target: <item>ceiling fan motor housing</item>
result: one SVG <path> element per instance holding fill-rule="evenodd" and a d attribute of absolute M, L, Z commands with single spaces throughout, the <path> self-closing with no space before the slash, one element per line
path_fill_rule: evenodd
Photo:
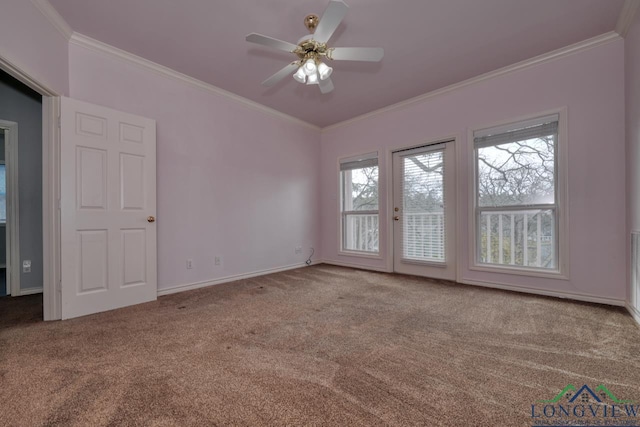
<path fill-rule="evenodd" d="M 331 49 L 327 47 L 326 43 L 321 43 L 316 41 L 312 39 L 305 39 L 299 43 L 297 48 L 294 53 L 302 60 L 313 59 L 319 61 L 320 56 L 324 56 L 331 59 L 330 53 Z"/>

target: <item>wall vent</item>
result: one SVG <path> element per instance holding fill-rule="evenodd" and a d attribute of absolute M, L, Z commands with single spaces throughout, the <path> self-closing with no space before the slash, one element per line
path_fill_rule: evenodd
<path fill-rule="evenodd" d="M 631 284 L 630 303 L 635 309 L 640 311 L 640 231 L 633 231 L 631 234 L 631 263 L 630 261 L 631 269 Z"/>

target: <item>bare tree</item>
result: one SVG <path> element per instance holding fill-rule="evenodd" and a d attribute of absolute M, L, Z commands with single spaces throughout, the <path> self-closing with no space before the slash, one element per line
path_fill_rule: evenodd
<path fill-rule="evenodd" d="M 492 146 L 480 149 L 478 153 L 478 181 L 479 201 L 481 206 L 503 206 L 540 203 L 553 199 L 554 191 L 555 138 L 551 136 L 531 140 Z"/>
<path fill-rule="evenodd" d="M 353 210 L 373 210 L 378 209 L 378 167 L 376 166 L 359 169 L 353 173 L 351 189 L 352 195 Z"/>

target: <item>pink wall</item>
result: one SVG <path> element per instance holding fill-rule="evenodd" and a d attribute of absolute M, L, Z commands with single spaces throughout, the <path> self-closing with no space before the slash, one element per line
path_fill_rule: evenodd
<path fill-rule="evenodd" d="M 640 42 L 640 12 L 638 12 L 625 40 L 625 83 L 626 105 L 626 131 L 627 155 L 628 226 L 630 230 L 640 230 L 640 169 L 637 165 L 640 165 Z"/>
<path fill-rule="evenodd" d="M 337 158 L 377 150 L 380 154 L 380 224 L 388 224 L 390 214 L 384 210 L 390 190 L 386 187 L 388 150 L 453 135 L 458 135 L 457 178 L 460 184 L 459 206 L 464 220 L 459 225 L 458 261 L 462 263 L 460 280 L 488 282 L 621 300 L 625 298 L 626 245 L 625 230 L 624 64 L 624 42 L 620 39 L 613 42 L 530 68 L 504 75 L 437 96 L 412 105 L 325 131 L 322 135 L 321 194 L 323 253 L 326 260 L 386 270 L 389 254 L 384 252 L 389 238 L 385 226 L 380 229 L 382 260 L 343 256 L 338 253 L 338 185 Z M 568 110 L 569 157 L 568 171 L 570 223 L 569 237 L 570 253 L 570 280 L 545 279 L 469 270 L 468 193 L 470 142 L 467 135 L 469 129 L 565 106 Z"/>
<path fill-rule="evenodd" d="M 54 27 L 50 23 L 31 1 L 25 0 L 2 0 L 2 7 L 0 13 L 0 57 L 4 58 L 30 75 L 34 79 L 60 94 L 67 95 L 69 90 L 68 62 L 68 44 L 66 38 Z"/>
<path fill-rule="evenodd" d="M 319 218 L 318 211 L 320 136 L 318 131 L 268 114 L 223 97 L 150 72 L 128 63 L 72 44 L 70 48 L 70 65 L 71 97 L 155 119 L 157 123 L 158 267 L 160 289 L 304 263 L 310 247 L 316 247 L 315 260 L 320 257 Z M 214 256 L 223 256 L 223 267 L 214 266 Z M 185 263 L 188 258 L 193 259 L 193 269 L 187 271 Z M 296 246 L 303 246 L 303 255 L 293 253 Z"/>
<path fill-rule="evenodd" d="M 294 246 L 316 247 L 316 258 L 387 270 L 388 253 L 379 260 L 338 255 L 337 158 L 377 150 L 381 153 L 381 224 L 388 222 L 386 177 L 388 149 L 457 134 L 458 138 L 459 211 L 468 216 L 468 129 L 564 106 L 568 108 L 569 144 L 570 280 L 545 279 L 472 271 L 468 269 L 469 247 L 467 220 L 459 224 L 460 280 L 492 282 L 623 300 L 626 294 L 625 164 L 624 123 L 624 57 L 626 48 L 628 196 L 630 200 L 629 227 L 640 228 L 640 174 L 635 166 L 640 159 L 640 85 L 636 76 L 640 70 L 640 32 L 638 18 L 625 43 L 620 40 L 544 64 L 475 84 L 410 106 L 320 133 L 219 96 L 68 43 L 29 0 L 6 0 L 0 18 L 0 54 L 61 94 L 157 119 L 158 125 L 158 224 L 159 288 L 163 288 L 302 263 L 306 257 L 294 254 Z M 387 228 L 381 228 L 381 247 L 387 248 Z M 224 257 L 223 267 L 213 266 L 214 255 Z M 194 259 L 194 269 L 186 270 L 185 259 Z"/>

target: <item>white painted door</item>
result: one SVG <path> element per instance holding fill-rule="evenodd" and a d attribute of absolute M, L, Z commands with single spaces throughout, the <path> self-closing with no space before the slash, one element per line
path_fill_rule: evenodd
<path fill-rule="evenodd" d="M 62 318 L 66 319 L 150 301 L 157 299 L 156 236 L 156 121 L 67 98 L 61 98 L 61 283 Z"/>
<path fill-rule="evenodd" d="M 455 267 L 455 166 L 454 141 L 407 150 L 400 151 L 393 153 L 393 189 L 394 209 L 393 213 L 394 271 L 401 273 L 450 280 L 456 280 Z"/>

